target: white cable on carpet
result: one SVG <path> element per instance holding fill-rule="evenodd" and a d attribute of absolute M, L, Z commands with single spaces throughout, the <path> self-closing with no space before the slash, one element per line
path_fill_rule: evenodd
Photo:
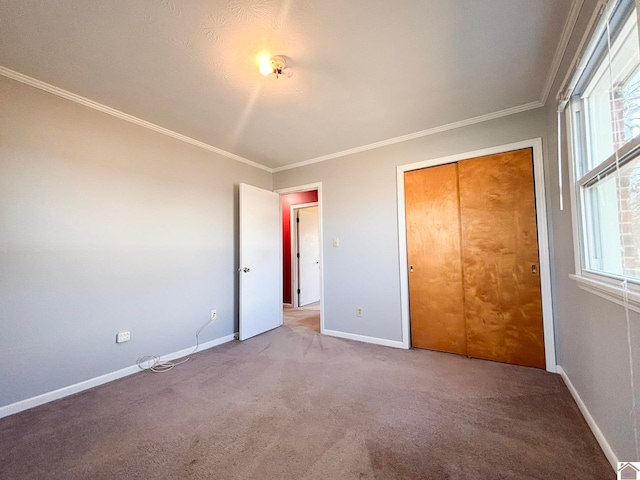
<path fill-rule="evenodd" d="M 196 345 L 193 350 L 186 359 L 176 362 L 166 361 L 168 362 L 162 362 L 160 356 L 154 355 L 146 355 L 138 359 L 137 364 L 140 369 L 147 369 L 153 372 L 158 373 L 166 372 L 177 366 L 186 362 L 190 359 L 192 354 L 196 352 L 199 346 L 199 335 L 203 329 L 212 323 L 212 320 L 209 320 L 196 331 Z M 149 363 L 150 365 L 146 367 L 142 365 Z"/>

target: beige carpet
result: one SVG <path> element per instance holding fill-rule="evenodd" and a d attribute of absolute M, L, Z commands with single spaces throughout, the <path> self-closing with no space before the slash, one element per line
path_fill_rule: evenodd
<path fill-rule="evenodd" d="M 145 372 L 0 420 L 0 479 L 518 479 L 615 479 L 614 474 L 559 376 L 536 370 L 421 350 L 406 351 L 321 336 L 317 333 L 318 311 L 288 311 L 285 326 L 244 342 L 234 342 L 194 355 L 190 361 L 163 375 Z"/>
<path fill-rule="evenodd" d="M 290 307 L 286 306 L 284 307 L 285 309 L 285 313 L 288 309 L 288 311 L 305 310 L 311 310 L 320 311 L 320 303 L 318 302 L 314 302 L 314 303 L 297 308 L 299 309 L 294 309 Z"/>

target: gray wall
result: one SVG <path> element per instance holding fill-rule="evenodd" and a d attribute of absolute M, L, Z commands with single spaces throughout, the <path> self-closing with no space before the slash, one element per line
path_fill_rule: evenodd
<path fill-rule="evenodd" d="M 551 251 L 552 280 L 558 364 L 562 366 L 618 459 L 622 461 L 639 461 L 634 438 L 631 381 L 626 316 L 622 307 L 580 289 L 567 275 L 575 273 L 566 145 L 564 155 L 565 189 L 565 211 L 559 211 L 555 96 L 565 75 L 596 4 L 596 0 L 585 0 L 546 107 L 539 109 L 379 149 L 275 174 L 273 188 L 282 188 L 319 181 L 323 182 L 324 255 L 326 328 L 341 331 L 393 340 L 401 340 L 396 194 L 396 166 L 536 137 L 543 137 Z M 631 313 L 631 337 L 634 371 L 640 371 L 640 316 Z M 365 314 L 362 319 L 355 316 L 355 306 L 363 306 Z M 340 237 L 340 248 L 332 248 L 332 237 Z M 636 394 L 640 402 L 640 379 L 635 377 Z"/>
<path fill-rule="evenodd" d="M 0 285 L 0 406 L 134 365 L 142 354 L 168 354 L 195 345 L 194 331 L 208 320 L 210 308 L 218 309 L 218 321 L 201 334 L 202 343 L 236 332 L 237 184 L 243 182 L 270 189 L 272 179 L 269 173 L 220 156 L 0 76 Z M 131 342 L 119 345 L 114 342 L 117 330 L 131 330 Z"/>
<path fill-rule="evenodd" d="M 579 288 L 576 282 L 568 277 L 575 272 L 572 227 L 568 178 L 565 183 L 565 210 L 560 212 L 558 207 L 559 195 L 557 188 L 552 189 L 551 225 L 554 232 L 554 255 L 555 271 L 553 288 L 556 326 L 557 362 L 564 370 L 610 445 L 620 461 L 637 461 L 633 428 L 631 382 L 626 317 L 624 308 Z M 557 128 L 555 106 L 549 105 L 549 138 L 550 162 L 557 162 L 555 151 L 557 144 L 552 132 Z M 637 360 L 640 356 L 640 332 L 638 328 L 638 315 L 632 312 L 631 317 L 633 357 Z M 557 183 L 557 169 L 554 165 L 550 176 L 553 183 Z M 565 151 L 564 169 L 566 173 L 568 167 Z M 640 366 L 636 360 L 634 367 L 636 371 Z M 636 386 L 640 380 L 635 378 Z"/>
<path fill-rule="evenodd" d="M 486 122 L 332 160 L 274 174 L 274 188 L 278 189 L 322 181 L 324 251 L 323 266 L 325 294 L 325 328 L 338 331 L 401 342 L 400 293 L 396 173 L 397 166 L 544 136 L 546 135 L 546 121 L 544 108 Z M 363 307 L 364 317 L 356 317 L 356 307 Z M 336 249 L 332 245 L 332 238 L 340 238 L 340 246 Z"/>
<path fill-rule="evenodd" d="M 631 379 L 626 317 L 624 308 L 579 288 L 574 280 L 569 279 L 568 275 L 576 272 L 574 259 L 572 221 L 569 189 L 567 143 L 563 142 L 564 197 L 565 211 L 559 211 L 558 169 L 557 164 L 557 118 L 555 96 L 567 71 L 596 3 L 591 0 L 585 2 L 546 107 L 548 131 L 548 180 L 554 187 L 550 190 L 551 198 L 550 220 L 554 236 L 553 253 L 555 268 L 553 284 L 558 362 L 564 370 L 617 457 L 621 461 L 640 461 L 637 456 L 633 428 Z M 638 314 L 632 313 L 630 318 L 632 347 L 635 372 L 640 368 L 640 331 Z M 635 378 L 638 400 L 640 396 L 638 389 L 639 378 Z M 562 136 L 566 140 L 566 129 Z"/>
<path fill-rule="evenodd" d="M 325 320 L 328 329 L 398 341 L 401 337 L 395 166 L 543 136 L 552 256 L 552 277 L 558 360 L 620 461 L 637 461 L 631 413 L 632 395 L 625 313 L 621 307 L 579 289 L 567 276 L 574 271 L 570 207 L 559 212 L 557 185 L 555 95 L 597 0 L 586 0 L 575 28 L 547 107 L 309 166 L 271 175 L 1 77 L 0 82 L 0 353 L 0 406 L 133 365 L 142 354 L 164 354 L 192 346 L 194 331 L 207 320 L 210 308 L 218 308 L 219 322 L 203 332 L 202 341 L 223 337 L 236 331 L 237 182 L 277 189 L 321 181 L 323 185 Z M 634 314 L 631 319 L 634 368 L 639 371 L 640 319 Z M 121 346 L 113 343 L 116 331 L 131 329 L 132 341 Z M 355 317 L 356 306 L 365 309 L 363 318 Z M 340 238 L 340 248 L 332 248 L 333 237 Z"/>

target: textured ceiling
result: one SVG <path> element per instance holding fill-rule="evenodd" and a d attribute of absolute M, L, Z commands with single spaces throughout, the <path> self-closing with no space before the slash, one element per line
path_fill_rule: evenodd
<path fill-rule="evenodd" d="M 299 0 L 56 0 L 0 0 L 0 65 L 273 169 L 444 125 L 544 101 L 562 33 L 572 5 L 572 0 L 354 0 L 343 1 Z M 293 78 L 261 77 L 255 60 L 261 52 L 284 56 L 294 72 Z"/>

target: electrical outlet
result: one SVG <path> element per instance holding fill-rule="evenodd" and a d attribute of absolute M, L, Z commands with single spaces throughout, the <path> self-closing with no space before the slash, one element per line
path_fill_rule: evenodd
<path fill-rule="evenodd" d="M 127 342 L 131 339 L 130 331 L 121 331 L 117 333 L 116 339 L 116 343 L 122 343 Z"/>
<path fill-rule="evenodd" d="M 210 320 L 213 321 L 217 320 L 217 311 L 216 309 L 212 309 L 210 313 Z"/>
<path fill-rule="evenodd" d="M 363 309 L 361 307 L 357 307 L 356 310 L 356 314 L 358 317 L 362 317 L 363 315 Z"/>

